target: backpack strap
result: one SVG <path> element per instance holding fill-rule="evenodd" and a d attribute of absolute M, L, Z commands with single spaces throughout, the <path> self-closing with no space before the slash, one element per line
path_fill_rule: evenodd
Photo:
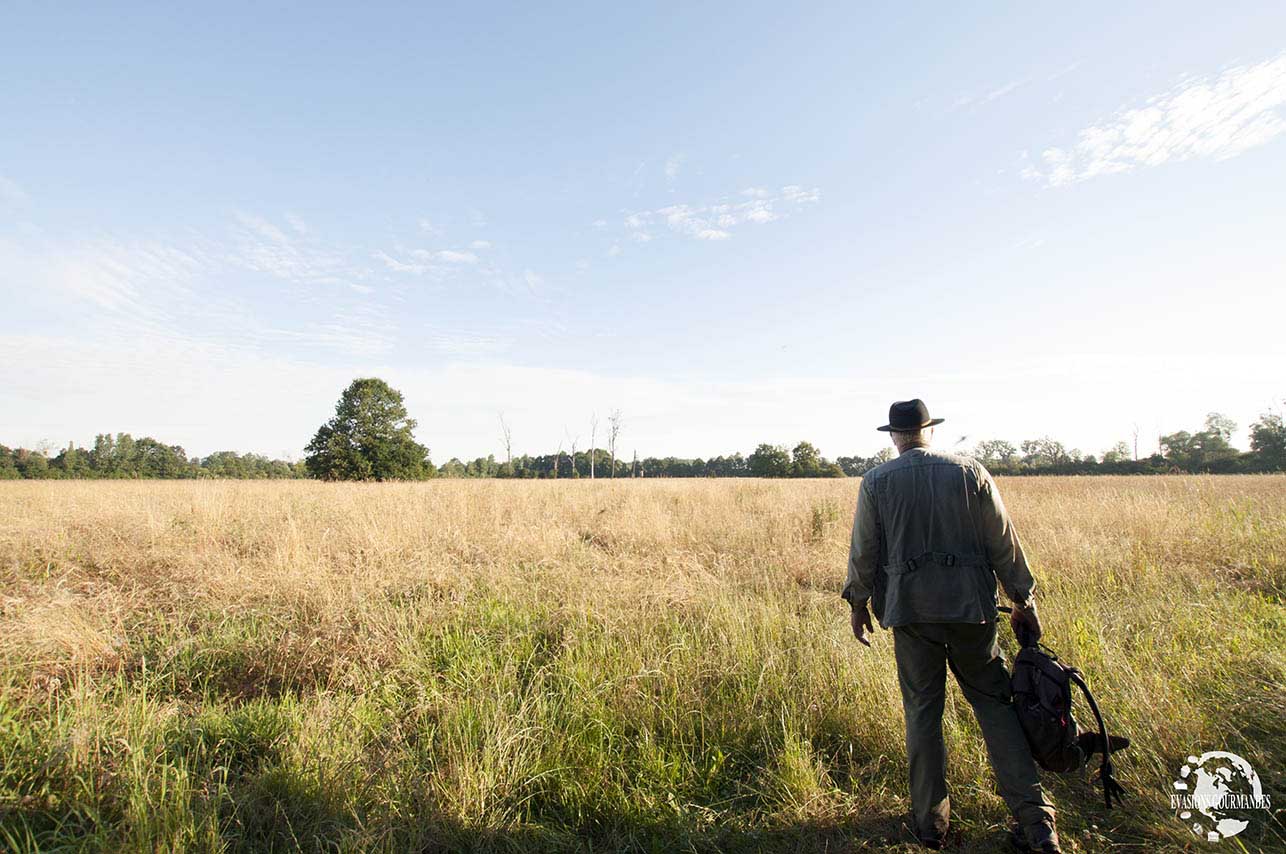
<path fill-rule="evenodd" d="M 1126 791 L 1114 777 L 1111 755 L 1111 742 L 1103 716 L 1087 684 L 1082 677 L 1079 671 L 1074 668 L 1068 668 L 1069 679 L 1078 686 L 1084 695 L 1098 723 L 1102 752 L 1102 759 L 1099 776 L 1104 791 L 1105 805 L 1110 811 L 1115 797 L 1118 806 L 1122 801 Z"/>

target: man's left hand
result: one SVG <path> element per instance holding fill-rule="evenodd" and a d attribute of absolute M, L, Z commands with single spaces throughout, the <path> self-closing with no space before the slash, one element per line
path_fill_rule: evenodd
<path fill-rule="evenodd" d="M 871 640 L 873 629 L 871 618 L 865 603 L 852 609 L 851 616 L 851 626 L 855 638 L 865 646 L 871 646 Z"/>

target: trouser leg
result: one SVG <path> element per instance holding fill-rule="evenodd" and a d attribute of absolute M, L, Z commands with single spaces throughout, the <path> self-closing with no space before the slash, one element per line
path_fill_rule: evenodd
<path fill-rule="evenodd" d="M 942 723 L 945 695 L 946 650 L 943 644 L 930 641 L 910 626 L 894 628 L 895 656 L 903 702 L 906 732 L 906 746 L 909 764 L 911 797 L 917 833 L 924 837 L 944 835 L 948 830 L 950 808 L 945 776 L 946 762 Z"/>
<path fill-rule="evenodd" d="M 1012 702 L 1009 673 L 1001 650 L 996 641 L 996 624 L 990 623 L 977 625 L 952 625 L 948 634 L 948 659 L 963 692 L 973 709 L 981 729 L 1001 795 L 1014 815 L 1025 828 L 1042 822 L 1054 820 L 1054 807 L 1045 797 L 1039 782 L 1038 772 Z"/>

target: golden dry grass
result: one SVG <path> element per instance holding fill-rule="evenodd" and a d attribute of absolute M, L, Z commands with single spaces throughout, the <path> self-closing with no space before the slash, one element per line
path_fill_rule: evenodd
<path fill-rule="evenodd" d="M 0 843 L 21 850 L 885 850 L 907 844 L 901 711 L 887 633 L 868 652 L 852 640 L 839 598 L 857 481 L 441 481 L 406 485 L 285 482 L 21 482 L 0 485 Z M 1038 577 L 1048 642 L 1086 673 L 1112 720 L 1139 744 L 1119 764 L 1131 799 L 1109 815 L 1083 778 L 1051 780 L 1068 851 L 1198 849 L 1167 806 L 1169 784 L 1188 753 L 1222 747 L 1247 757 L 1279 803 L 1286 774 L 1286 476 L 1009 479 L 1000 483 Z M 970 850 L 1000 850 L 1006 821 L 968 705 L 953 690 L 946 713 L 955 817 Z M 1286 834 L 1268 814 L 1238 839 L 1250 850 L 1280 850 Z"/>

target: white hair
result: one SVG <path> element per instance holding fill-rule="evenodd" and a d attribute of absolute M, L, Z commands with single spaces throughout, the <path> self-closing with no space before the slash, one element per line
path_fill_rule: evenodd
<path fill-rule="evenodd" d="M 933 433 L 933 427 L 927 427 L 909 431 L 891 431 L 891 437 L 894 445 L 899 453 L 913 447 L 926 447 L 930 444 Z"/>

